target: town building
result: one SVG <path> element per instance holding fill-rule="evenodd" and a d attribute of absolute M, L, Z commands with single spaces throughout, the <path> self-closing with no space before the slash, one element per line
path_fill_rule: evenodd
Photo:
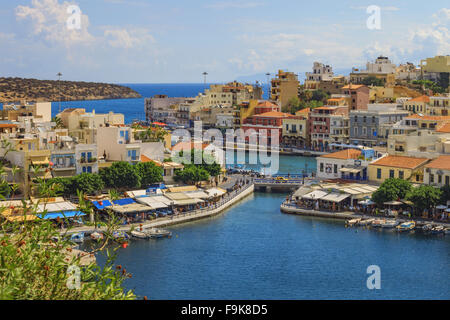
<path fill-rule="evenodd" d="M 344 119 L 348 116 L 348 106 L 323 106 L 312 109 L 309 118 L 309 123 L 311 146 L 315 151 L 326 151 L 330 150 L 330 144 L 335 142 L 336 135 L 345 135 L 345 123 Z M 333 121 L 337 121 L 337 116 L 341 119 L 339 125 L 336 122 L 336 130 L 343 130 L 339 132 L 334 131 L 335 136 L 331 138 L 331 120 L 331 116 L 335 117 Z"/>
<path fill-rule="evenodd" d="M 420 61 L 421 73 L 421 79 L 431 80 L 436 82 L 440 85 L 445 88 L 449 88 L 450 76 L 450 54 L 445 56 L 436 56 L 432 58 L 428 58 Z"/>
<path fill-rule="evenodd" d="M 309 147 L 309 122 L 307 117 L 298 116 L 286 118 L 282 120 L 282 142 L 285 147 L 288 147 L 302 149 Z"/>
<path fill-rule="evenodd" d="M 391 126 L 409 115 L 409 112 L 404 110 L 398 110 L 398 104 L 369 104 L 367 110 L 354 110 L 349 113 L 350 123 L 350 141 L 352 144 L 372 147 L 379 146 L 387 146 L 387 140 Z"/>
<path fill-rule="evenodd" d="M 308 72 L 304 75 L 306 75 L 306 80 L 313 81 L 323 81 L 332 80 L 334 74 L 332 70 L 332 67 L 319 62 L 314 62 L 313 67 L 313 72 Z"/>
<path fill-rule="evenodd" d="M 410 111 L 412 113 L 418 113 L 427 114 L 428 110 L 428 105 L 430 102 L 430 97 L 425 95 L 421 96 L 407 100 L 403 103 L 403 109 L 406 110 Z"/>
<path fill-rule="evenodd" d="M 432 96 L 429 98 L 429 102 L 425 113 L 428 115 L 443 116 L 449 116 L 450 114 L 450 95 L 446 95 L 448 96 Z"/>
<path fill-rule="evenodd" d="M 125 161 L 133 164 L 139 162 L 141 157 L 141 141 L 136 141 L 133 134 L 131 127 L 121 125 L 123 126 L 115 126 L 101 127 L 97 128 L 97 153 L 102 161 L 112 162 L 119 161 Z"/>
<path fill-rule="evenodd" d="M 300 83 L 298 79 L 297 74 L 290 72 L 279 70 L 276 78 L 272 79 L 271 84 L 271 100 L 278 102 L 282 108 L 288 105 L 290 100 L 295 97 L 298 97 L 298 94 Z"/>
<path fill-rule="evenodd" d="M 355 181 L 368 181 L 368 166 L 370 162 L 374 160 L 375 154 L 374 150 L 369 148 L 363 148 L 361 149 L 346 149 L 324 155 L 317 157 L 317 177 L 323 179 L 341 179 Z"/>
<path fill-rule="evenodd" d="M 426 165 L 425 168 L 424 183 L 438 187 L 446 186 L 450 186 L 450 155 L 441 155 Z"/>
<path fill-rule="evenodd" d="M 342 94 L 350 97 L 349 110 L 367 110 L 367 106 L 369 102 L 370 88 L 364 85 L 360 85 L 350 84 L 345 86 L 341 88 Z"/>
<path fill-rule="evenodd" d="M 2 120 L 18 121 L 18 118 L 22 116 L 31 116 L 37 120 L 45 122 L 51 122 L 51 102 L 12 102 L 10 103 L 3 103 L 3 109 L 0 111 L 1 119 Z"/>
<path fill-rule="evenodd" d="M 350 74 L 350 82 L 352 83 L 361 84 L 366 79 L 370 77 L 376 78 L 381 80 L 384 82 L 384 86 L 391 87 L 395 85 L 395 77 L 396 65 L 392 63 L 387 57 L 380 56 L 373 63 L 369 61 L 366 65 L 366 70 L 361 70 L 353 68 Z"/>
<path fill-rule="evenodd" d="M 420 158 L 404 156 L 387 155 L 369 164 L 369 181 L 376 183 L 381 183 L 390 178 L 396 178 L 408 180 L 414 183 L 423 183 L 425 165 L 431 160 L 424 158 Z"/>

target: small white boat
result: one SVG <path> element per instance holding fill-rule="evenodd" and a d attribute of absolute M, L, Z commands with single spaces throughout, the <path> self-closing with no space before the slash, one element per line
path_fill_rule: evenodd
<path fill-rule="evenodd" d="M 387 221 L 384 219 L 377 219 L 373 221 L 371 225 L 374 227 L 380 227 Z"/>
<path fill-rule="evenodd" d="M 396 227 L 399 223 L 395 220 L 391 219 L 389 220 L 387 220 L 383 223 L 381 225 L 382 228 L 392 228 Z"/>
<path fill-rule="evenodd" d="M 353 226 L 358 224 L 361 220 L 361 218 L 357 218 L 349 220 L 347 222 L 348 227 L 349 226 Z"/>
<path fill-rule="evenodd" d="M 414 229 L 416 225 L 414 221 L 409 221 L 401 224 L 396 227 L 399 232 L 409 231 Z"/>
<path fill-rule="evenodd" d="M 148 233 L 141 231 L 137 231 L 135 230 L 131 232 L 131 235 L 136 238 L 141 239 L 149 239 L 150 237 Z"/>
<path fill-rule="evenodd" d="M 72 242 L 79 243 L 83 243 L 84 241 L 84 234 L 85 233 L 82 232 L 78 233 L 72 234 L 70 239 Z"/>
<path fill-rule="evenodd" d="M 91 240 L 96 241 L 100 241 L 104 239 L 104 235 L 101 233 L 97 232 L 93 232 L 90 236 Z"/>
<path fill-rule="evenodd" d="M 427 232 L 431 232 L 431 231 L 433 228 L 434 227 L 433 224 L 424 224 L 426 225 L 422 226 L 422 231 Z"/>
<path fill-rule="evenodd" d="M 145 231 L 151 238 L 159 239 L 157 238 L 171 237 L 172 235 L 173 234 L 169 231 L 162 229 L 152 228 Z"/>
<path fill-rule="evenodd" d="M 444 226 L 440 225 L 438 226 L 436 226 L 431 229 L 431 233 L 434 234 L 439 234 L 444 233 L 445 229 Z"/>
<path fill-rule="evenodd" d="M 358 224 L 358 225 L 365 226 L 372 224 L 375 220 L 376 219 L 363 219 L 365 220 L 361 220 Z"/>

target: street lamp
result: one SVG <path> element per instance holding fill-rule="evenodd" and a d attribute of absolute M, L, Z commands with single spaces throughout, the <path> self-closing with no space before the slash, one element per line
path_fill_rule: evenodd
<path fill-rule="evenodd" d="M 61 71 L 60 73 L 59 71 L 57 75 L 58 77 L 58 82 L 59 98 L 59 113 L 61 113 L 61 87 L 60 83 L 62 75 Z"/>

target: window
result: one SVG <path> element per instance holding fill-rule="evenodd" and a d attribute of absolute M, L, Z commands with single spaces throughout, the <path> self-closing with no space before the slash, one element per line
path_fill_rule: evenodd
<path fill-rule="evenodd" d="M 400 179 L 404 179 L 404 171 L 399 171 L 399 177 Z"/>
<path fill-rule="evenodd" d="M 83 166 L 82 169 L 83 173 L 86 173 L 87 171 L 86 167 Z"/>
<path fill-rule="evenodd" d="M 390 170 L 389 174 L 390 178 L 394 178 L 395 176 L 395 171 L 394 170 Z"/>
<path fill-rule="evenodd" d="M 430 183 L 434 183 L 434 174 L 430 174 Z"/>
<path fill-rule="evenodd" d="M 445 179 L 445 183 L 446 185 L 450 185 L 450 176 L 446 176 Z"/>
<path fill-rule="evenodd" d="M 322 163 L 320 163 L 320 172 L 323 172 L 324 170 L 324 164 Z"/>
<path fill-rule="evenodd" d="M 88 165 L 87 170 L 88 173 L 92 173 L 92 168 L 93 167 L 89 166 Z"/>
<path fill-rule="evenodd" d="M 438 183 L 441 184 L 442 182 L 442 175 L 438 175 Z"/>
<path fill-rule="evenodd" d="M 377 170 L 377 179 L 381 179 L 382 171 L 379 167 Z"/>
<path fill-rule="evenodd" d="M 337 170 L 338 168 L 337 164 L 334 164 L 334 173 L 337 174 Z"/>

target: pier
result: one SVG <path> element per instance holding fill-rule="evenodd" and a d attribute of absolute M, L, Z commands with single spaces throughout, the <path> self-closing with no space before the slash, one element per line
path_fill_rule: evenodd
<path fill-rule="evenodd" d="M 117 231 L 129 232 L 133 227 L 137 229 L 141 227 L 145 229 L 170 226 L 185 223 L 191 222 L 202 219 L 213 217 L 223 212 L 230 207 L 254 192 L 254 186 L 252 183 L 243 186 L 239 189 L 227 194 L 221 201 L 209 207 L 187 212 L 182 214 L 178 214 L 163 218 L 160 218 L 142 223 L 136 223 L 120 227 Z M 90 234 L 96 231 L 101 232 L 107 231 L 105 227 L 98 228 L 92 227 L 78 227 L 76 228 L 61 230 L 61 234 L 72 234 L 82 232 L 86 234 Z"/>

